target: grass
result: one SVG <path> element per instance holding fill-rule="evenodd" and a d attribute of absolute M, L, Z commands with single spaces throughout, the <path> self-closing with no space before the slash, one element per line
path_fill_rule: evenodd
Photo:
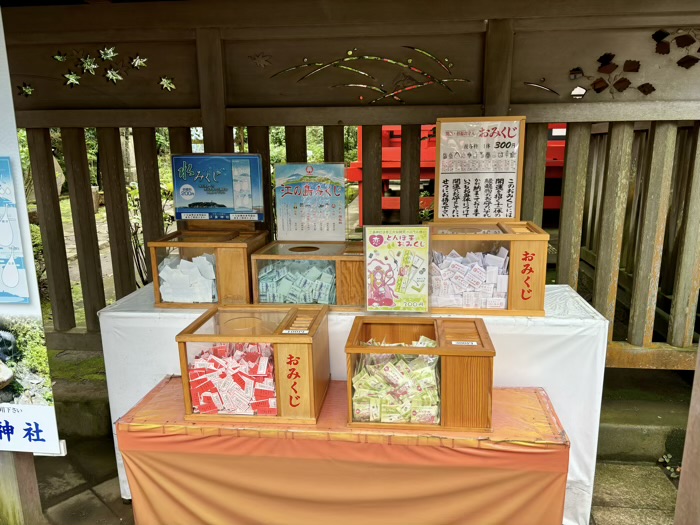
<path fill-rule="evenodd" d="M 98 356 L 82 359 L 61 359 L 61 355 L 64 351 L 48 350 L 48 357 L 50 365 L 52 380 L 62 380 L 74 382 L 86 381 L 106 381 L 106 376 L 104 362 L 103 358 Z"/>

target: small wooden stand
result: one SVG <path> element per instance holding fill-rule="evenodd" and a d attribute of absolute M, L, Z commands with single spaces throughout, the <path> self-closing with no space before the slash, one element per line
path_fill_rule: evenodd
<path fill-rule="evenodd" d="M 352 380 L 359 354 L 380 354 L 439 355 L 440 365 L 441 416 L 439 425 L 446 429 L 465 431 L 492 431 L 493 362 L 495 351 L 486 327 L 482 319 L 435 319 L 426 317 L 357 316 L 353 324 L 346 347 L 348 374 L 348 421 L 350 426 L 377 428 L 434 429 L 436 425 L 353 422 L 353 391 Z M 424 336 L 439 342 L 436 348 L 412 347 L 367 346 L 362 344 L 372 339 L 388 343 L 410 343 Z"/>
<path fill-rule="evenodd" d="M 42 513 L 33 454 L 0 451 L 0 523 L 10 525 L 43 525 L 47 523 Z"/>

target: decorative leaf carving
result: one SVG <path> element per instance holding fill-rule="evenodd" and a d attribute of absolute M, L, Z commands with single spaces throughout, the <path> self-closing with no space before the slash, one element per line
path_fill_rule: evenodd
<path fill-rule="evenodd" d="M 700 58 L 693 55 L 686 55 L 677 61 L 677 65 L 686 69 L 689 69 L 695 65 L 700 61 Z"/>
<path fill-rule="evenodd" d="M 640 68 L 640 62 L 636 60 L 626 60 L 624 63 L 623 67 L 623 71 L 626 72 L 639 72 Z"/>
<path fill-rule="evenodd" d="M 576 67 L 569 70 L 569 77 L 572 81 L 573 80 L 580 78 L 584 75 L 584 70 L 580 67 Z"/>
<path fill-rule="evenodd" d="M 601 65 L 598 69 L 598 72 L 605 74 L 610 74 L 614 72 L 618 67 L 618 65 L 614 63 L 609 63 Z"/>
<path fill-rule="evenodd" d="M 670 53 L 670 43 L 665 41 L 661 41 L 663 42 L 658 42 L 656 46 L 656 52 L 657 54 L 666 55 Z"/>
<path fill-rule="evenodd" d="M 613 87 L 619 92 L 623 92 L 630 87 L 631 83 L 632 82 L 628 79 L 624 77 L 621 78 L 614 82 Z"/>
<path fill-rule="evenodd" d="M 637 87 L 637 88 L 641 93 L 645 95 L 645 96 L 650 94 L 656 90 L 652 84 L 648 83 L 645 83 Z"/>
<path fill-rule="evenodd" d="M 682 34 L 674 38 L 676 45 L 680 48 L 685 48 L 695 43 L 696 39 L 689 34 Z"/>
<path fill-rule="evenodd" d="M 652 34 L 652 39 L 656 41 L 658 43 L 664 40 L 670 33 L 667 31 L 663 29 L 659 29 L 659 30 Z"/>
<path fill-rule="evenodd" d="M 609 85 L 607 81 L 602 78 L 598 78 L 591 84 L 591 88 L 597 93 L 600 93 L 604 91 Z"/>
<path fill-rule="evenodd" d="M 605 53 L 598 58 L 598 62 L 602 65 L 605 65 L 611 63 L 615 56 L 615 54 L 611 53 Z"/>

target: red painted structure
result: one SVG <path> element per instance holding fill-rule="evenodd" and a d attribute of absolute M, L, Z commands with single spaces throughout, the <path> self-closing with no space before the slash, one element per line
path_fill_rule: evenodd
<path fill-rule="evenodd" d="M 383 190 L 386 195 L 391 180 L 400 180 L 401 166 L 401 126 L 382 126 L 382 170 Z M 566 124 L 550 124 L 547 152 L 546 172 L 545 179 L 563 179 L 563 174 Z M 420 164 L 420 181 L 429 181 L 435 179 L 436 148 L 435 125 L 423 125 L 421 129 Z M 351 163 L 346 170 L 346 181 L 358 183 L 359 187 L 360 227 L 363 223 L 362 214 L 363 186 L 362 181 L 362 127 L 358 127 L 358 161 Z M 561 184 L 556 184 L 556 194 L 548 194 L 545 190 L 544 203 L 544 210 L 559 210 L 561 206 Z M 400 196 L 383 196 L 382 201 L 382 210 L 400 210 Z M 420 209 L 426 209 L 433 203 L 433 197 L 420 197 Z"/>

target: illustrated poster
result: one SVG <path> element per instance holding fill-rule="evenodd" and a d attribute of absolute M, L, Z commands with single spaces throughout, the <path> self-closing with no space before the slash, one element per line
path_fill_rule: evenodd
<path fill-rule="evenodd" d="M 523 167 L 520 158 L 522 146 L 521 136 L 523 120 L 488 121 L 440 119 L 438 123 L 439 135 L 439 165 L 437 213 L 437 219 L 493 218 L 519 219 L 519 208 L 518 204 L 520 173 Z"/>
<path fill-rule="evenodd" d="M 0 303 L 29 304 L 29 290 L 18 220 L 17 208 L 14 190 L 10 161 L 9 157 L 0 157 Z"/>
<path fill-rule="evenodd" d="M 199 154 L 197 155 L 172 155 L 172 162 L 174 185 L 174 198 L 177 220 L 220 220 L 243 221 L 264 221 L 264 210 L 262 186 L 262 163 L 260 155 L 248 154 L 215 155 Z"/>
<path fill-rule="evenodd" d="M 346 236 L 345 215 L 345 207 L 344 164 L 340 163 L 308 164 L 298 163 L 275 165 L 276 185 L 277 234 L 277 240 L 290 241 L 344 241 Z"/>
<path fill-rule="evenodd" d="M 366 262 L 367 296 L 367 311 L 404 312 L 428 312 L 429 228 L 420 226 L 413 227 L 393 226 L 365 226 L 364 231 Z"/>

